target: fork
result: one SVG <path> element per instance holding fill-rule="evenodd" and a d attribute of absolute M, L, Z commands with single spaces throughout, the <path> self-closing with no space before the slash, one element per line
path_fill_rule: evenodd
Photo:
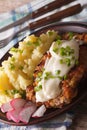
<path fill-rule="evenodd" d="M 22 32 L 29 30 L 29 27 L 27 26 L 23 27 L 25 28 L 19 29 L 16 31 L 15 32 L 15 28 L 12 28 L 6 31 L 2 32 L 2 36 L 3 35 L 8 31 L 12 32 L 10 34 L 10 35 L 5 38 L 1 39 L 0 42 L 0 48 L 4 47 L 5 46 L 14 38 L 19 34 Z"/>
<path fill-rule="evenodd" d="M 82 9 L 80 5 L 81 4 L 77 4 L 77 5 L 69 7 L 69 8 L 63 10 L 53 14 L 49 16 L 44 18 L 45 21 L 43 25 L 44 27 L 45 22 L 49 21 L 50 22 L 54 21 L 54 17 L 56 16 L 55 22 L 60 19 L 65 18 L 63 17 L 68 17 L 69 16 L 77 13 L 81 11 Z M 15 31 L 14 30 L 11 34 L 10 32 L 10 36 L 7 37 L 2 39 L 1 41 L 0 39 L 0 48 L 4 47 L 6 45 L 16 36 L 20 33 L 24 31 L 29 30 L 29 25 L 26 26 L 19 30 Z M 42 26 L 37 24 L 36 25 L 35 27 L 35 24 L 36 22 L 32 24 L 32 23 L 31 21 L 30 25 L 34 25 L 30 27 L 31 30 L 33 26 L 36 30 L 36 27 L 37 27 Z M 60 6 L 58 5 L 56 8 L 59 7 L 57 8 L 61 7 L 63 5 L 61 5 L 64 0 L 59 0 L 60 2 L 60 4 L 59 2 Z M 53 9 L 54 4 L 53 6 L 51 1 L 51 6 L 49 6 L 48 7 L 47 13 L 48 11 L 49 13 L 49 7 Z M 71 2 L 75 0 L 67 0 L 67 3 L 65 3 L 66 4 Z M 42 23 L 39 21 L 42 21 L 42 19 L 38 20 L 37 19 L 37 23 L 39 22 Z M 41 8 L 45 8 L 47 5 L 44 7 Z M 6 32 L 2 32 L 3 34 Z M 23 23 L 23 18 L 22 21 Z M 20 22 L 21 24 L 21 19 Z M 50 5 L 49 3 L 48 5 Z M 51 19 L 48 19 L 49 18 Z M 64 3 L 63 4 L 64 5 Z"/>

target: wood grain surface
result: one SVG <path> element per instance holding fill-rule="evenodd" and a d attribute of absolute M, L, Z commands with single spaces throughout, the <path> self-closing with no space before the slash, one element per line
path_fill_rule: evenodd
<path fill-rule="evenodd" d="M 70 130 L 87 130 L 87 97 L 77 106 L 76 106 L 73 108 L 75 112 L 76 113 L 75 118 L 71 127 L 67 129 Z M 26 4 L 30 1 L 33 1 L 31 0 L 0 0 L 0 13 L 8 12 L 9 11 L 16 8 L 21 6 L 22 5 Z"/>

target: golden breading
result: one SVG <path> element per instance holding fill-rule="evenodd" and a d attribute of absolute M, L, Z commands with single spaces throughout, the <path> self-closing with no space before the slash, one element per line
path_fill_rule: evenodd
<path fill-rule="evenodd" d="M 86 77 L 87 65 L 87 55 L 86 57 L 87 50 L 87 46 L 85 45 L 81 45 L 80 47 L 79 54 L 80 52 L 79 57 L 79 65 L 74 67 L 68 74 L 67 77 L 67 79 L 61 81 L 60 86 L 62 90 L 62 91 L 59 96 L 58 96 L 55 98 L 42 103 L 43 102 L 38 102 L 36 103 L 37 105 L 38 106 L 42 104 L 46 104 L 44 105 L 48 108 L 60 108 L 66 104 L 69 104 L 72 100 L 73 98 L 77 96 L 78 90 L 78 86 L 81 80 L 85 77 Z M 35 80 L 37 77 L 38 73 L 42 71 L 45 63 L 46 59 L 51 57 L 50 53 L 46 53 L 43 57 L 41 61 L 37 67 L 36 68 L 33 75 L 34 76 L 34 80 L 33 85 L 27 87 L 26 92 L 26 97 L 27 99 L 32 101 L 35 102 L 36 102 L 34 87 L 37 85 L 37 81 Z M 79 38 L 80 40 L 80 37 Z"/>

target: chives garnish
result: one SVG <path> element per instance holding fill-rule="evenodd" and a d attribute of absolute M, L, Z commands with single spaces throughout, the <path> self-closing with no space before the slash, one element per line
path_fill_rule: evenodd
<path fill-rule="evenodd" d="M 65 81 L 67 79 L 67 75 L 64 75 L 63 79 L 64 78 Z"/>
<path fill-rule="evenodd" d="M 57 70 L 56 73 L 56 75 L 59 75 L 61 72 L 61 70 Z"/>
<path fill-rule="evenodd" d="M 57 47 L 54 47 L 53 50 L 55 53 L 59 50 L 58 49 Z"/>
<path fill-rule="evenodd" d="M 41 90 L 42 89 L 42 85 L 39 85 L 35 87 L 34 90 L 36 92 Z"/>
<path fill-rule="evenodd" d="M 49 36 L 53 35 L 53 32 L 52 31 L 48 31 Z"/>
<path fill-rule="evenodd" d="M 15 69 L 15 65 L 12 63 L 10 63 L 10 69 L 13 70 Z"/>
<path fill-rule="evenodd" d="M 68 34 L 69 36 L 69 40 L 71 40 L 73 38 L 74 34 L 73 32 L 69 32 Z"/>
<path fill-rule="evenodd" d="M 62 42 L 59 38 L 56 42 L 59 46 Z"/>

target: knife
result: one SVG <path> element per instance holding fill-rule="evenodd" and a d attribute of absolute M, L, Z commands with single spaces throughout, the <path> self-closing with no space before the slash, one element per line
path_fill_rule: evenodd
<path fill-rule="evenodd" d="M 6 31 L 6 30 L 19 25 L 24 23 L 25 22 L 29 20 L 40 16 L 55 9 L 60 8 L 62 6 L 67 5 L 67 4 L 72 2 L 77 0 L 56 0 L 52 2 L 36 10 L 22 18 L 4 27 L 0 28 L 0 32 Z"/>
<path fill-rule="evenodd" d="M 33 30 L 39 28 L 37 27 L 41 27 L 51 23 L 56 22 L 62 19 L 73 15 L 81 12 L 83 9 L 84 8 L 87 6 L 87 0 L 77 0 L 77 1 L 72 3 L 73 6 L 70 6 L 70 7 L 63 10 L 59 11 L 54 14 L 50 15 L 47 17 L 45 17 L 41 19 L 35 21 L 29 24 L 29 29 Z"/>

